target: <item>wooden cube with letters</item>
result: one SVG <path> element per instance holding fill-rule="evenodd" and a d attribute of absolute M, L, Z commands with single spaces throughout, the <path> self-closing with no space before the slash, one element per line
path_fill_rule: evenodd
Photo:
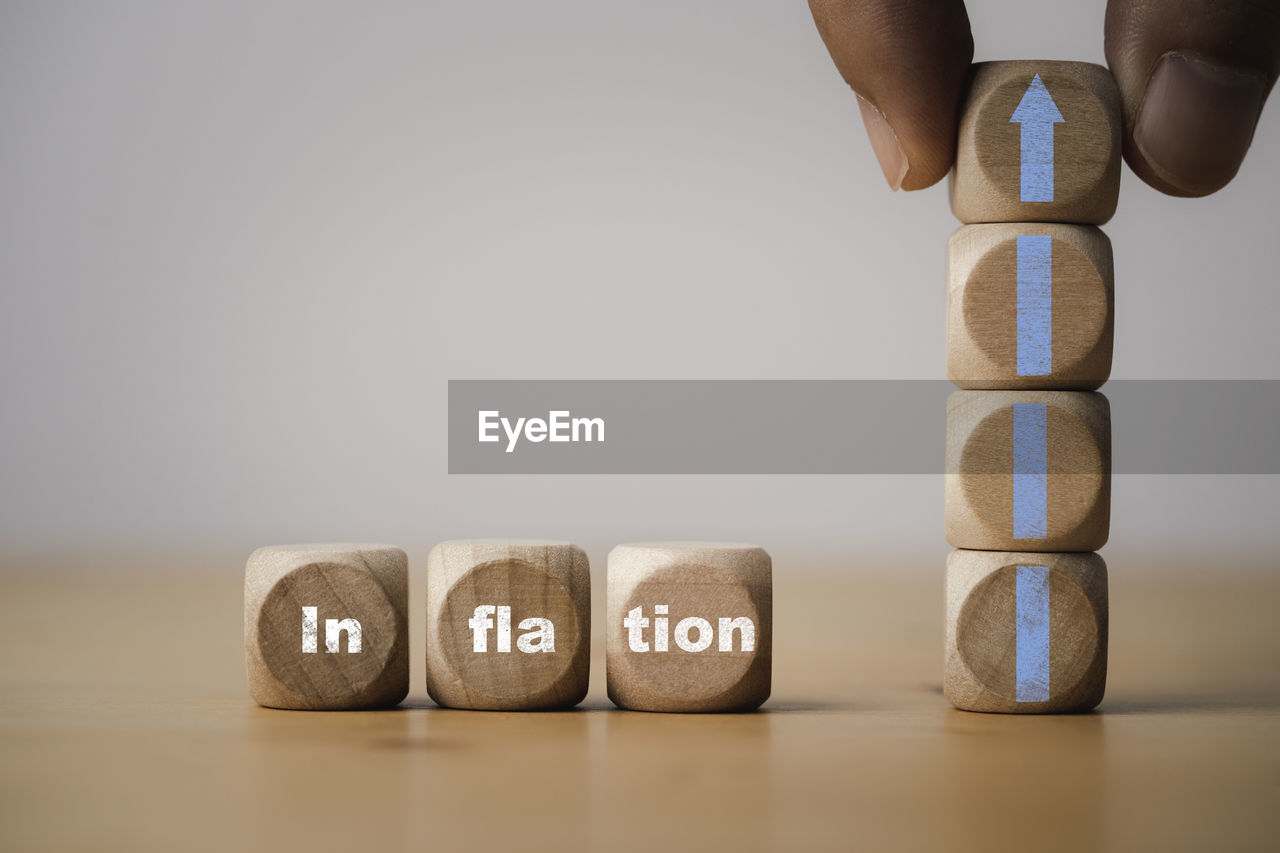
<path fill-rule="evenodd" d="M 427 569 L 426 671 L 429 696 L 444 707 L 484 710 L 538 710 L 572 707 L 584 698 L 588 688 L 590 653 L 590 576 L 587 555 L 569 542 L 532 540 L 459 540 L 440 543 L 429 553 Z"/>
<path fill-rule="evenodd" d="M 406 697 L 409 685 L 408 596 L 407 557 L 402 549 L 386 545 L 318 544 L 263 547 L 251 554 L 245 569 L 244 621 L 246 661 L 250 696 L 261 705 L 276 708 L 310 710 L 352 710 L 394 706 Z"/>
<path fill-rule="evenodd" d="M 606 642 L 608 695 L 619 707 L 632 710 L 680 712 L 717 712 L 754 710 L 769 697 L 771 686 L 772 632 L 772 563 L 767 551 L 752 545 L 703 542 L 657 542 L 618 545 L 609 553 Z"/>

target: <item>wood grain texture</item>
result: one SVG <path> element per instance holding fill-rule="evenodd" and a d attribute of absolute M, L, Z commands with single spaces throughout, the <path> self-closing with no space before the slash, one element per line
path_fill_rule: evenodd
<path fill-rule="evenodd" d="M 1107 68 L 1089 63 L 1029 60 L 976 63 L 961 112 L 955 166 L 948 186 L 953 214 L 965 223 L 1050 221 L 1089 224 L 1104 224 L 1115 213 L 1120 179 L 1121 141 L 1121 101 L 1114 81 Z M 1052 98 L 1064 122 L 1053 125 L 1053 201 L 1021 201 L 1021 125 L 1010 120 L 1037 73 Z"/>
<path fill-rule="evenodd" d="M 441 706 L 480 710 L 534 710 L 572 707 L 584 698 L 588 688 L 590 656 L 590 574 L 587 555 L 572 543 L 534 540 L 460 540 L 437 544 L 428 557 L 426 672 L 428 693 Z M 472 619 L 483 619 L 483 628 L 473 628 Z M 505 615 L 496 609 L 500 607 L 511 608 Z M 476 642 L 483 642 L 484 650 L 478 652 Z"/>
<path fill-rule="evenodd" d="M 769 555 L 757 546 L 706 542 L 657 542 L 618 545 L 608 554 L 606 647 L 608 696 L 619 707 L 631 710 L 678 712 L 717 712 L 754 710 L 770 695 L 772 654 L 772 565 Z M 638 627 L 627 626 L 638 615 L 644 622 Z"/>
<path fill-rule="evenodd" d="M 956 550 L 948 557 L 946 569 L 946 599 L 947 603 L 944 689 L 947 699 L 957 708 L 970 711 L 1035 714 L 1091 710 L 1102 701 L 1106 683 L 1108 622 L 1107 569 L 1098 554 Z M 1017 572 L 1021 565 L 1048 568 L 1048 698 L 1040 701 L 1017 700 L 1017 631 L 1018 613 Z"/>
<path fill-rule="evenodd" d="M 1112 363 L 1114 295 L 1111 241 L 1096 227 L 1063 224 L 997 223 L 961 226 L 948 241 L 948 376 L 953 383 L 964 389 L 1031 389 L 1094 390 L 1109 378 Z M 1051 254 L 1051 371 L 1042 375 L 1020 376 L 1018 368 L 1018 238 L 1022 236 L 1049 237 Z"/>
<path fill-rule="evenodd" d="M 945 523 L 947 541 L 955 548 L 987 550 L 1051 551 L 1095 551 L 1105 545 L 1109 533 L 1111 452 L 1109 403 L 1098 392 L 1036 391 L 956 391 L 948 399 L 946 436 Z M 1018 539 L 1015 535 L 1015 478 L 1014 405 L 1037 404 L 1045 406 L 1046 424 L 1045 527 L 1043 537 Z"/>
<path fill-rule="evenodd" d="M 321 544 L 263 547 L 253 553 L 246 564 L 244 590 L 245 657 L 250 695 L 262 706 L 301 710 L 353 710 L 393 706 L 405 698 L 409 684 L 408 626 L 407 621 L 408 573 L 406 554 L 398 548 L 383 545 Z M 316 608 L 309 649 L 306 608 Z"/>
<path fill-rule="evenodd" d="M 493 848 L 651 853 L 676 849 L 748 851 L 1001 851 L 1034 848 L 1051 851 L 1270 850 L 1280 833 L 1275 781 L 1280 778 L 1280 633 L 1274 629 L 1280 586 L 1273 555 L 1215 541 L 1215 552 L 1153 544 L 1110 561 L 1111 624 L 1107 696 L 1095 714 L 1016 716 L 957 712 L 942 695 L 943 552 L 921 562 L 857 549 L 862 521 L 850 525 L 845 556 L 793 558 L 775 576 L 773 695 L 761 713 L 729 715 L 619 713 L 605 696 L 603 618 L 597 619 L 592 688 L 585 703 L 567 714 L 477 713 L 438 708 L 425 697 L 422 666 L 412 666 L 410 698 L 396 709 L 352 714 L 301 714 L 258 707 L 245 694 L 243 656 L 233 639 L 242 618 L 241 558 L 235 554 L 119 552 L 0 557 L 0 752 L 0 850 L 100 853 L 468 849 L 479 835 Z M 409 552 L 411 601 L 424 600 L 427 545 Z M 422 648 L 425 623 L 411 619 L 411 649 Z M 1168 484 L 1193 495 L 1198 477 Z M 603 614 L 605 583 L 592 591 Z"/>

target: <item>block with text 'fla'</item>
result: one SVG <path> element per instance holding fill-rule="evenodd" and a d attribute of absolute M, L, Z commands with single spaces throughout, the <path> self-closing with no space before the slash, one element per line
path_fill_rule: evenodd
<path fill-rule="evenodd" d="M 956 550 L 948 557 L 946 573 L 947 622 L 944 690 L 949 701 L 960 710 L 1013 713 L 1043 713 L 1083 711 L 1096 707 L 1104 695 L 1107 664 L 1108 604 L 1106 565 L 1098 554 Z"/>
<path fill-rule="evenodd" d="M 769 697 L 771 681 L 772 623 L 772 569 L 770 556 L 760 547 L 727 543 L 659 542 L 618 545 L 608 556 L 606 648 L 608 695 L 617 706 L 631 710 L 678 712 L 720 712 L 754 710 Z"/>
<path fill-rule="evenodd" d="M 1121 101 L 1114 79 L 1106 68 L 1089 63 L 1034 60 L 978 63 L 972 69 L 967 96 L 961 109 L 955 165 L 949 186 L 953 214 L 963 222 L 1062 222 L 1101 224 L 1110 219 L 1117 207 L 1121 154 Z"/>
<path fill-rule="evenodd" d="M 948 377 L 964 389 L 1041 389 L 1092 390 L 1105 383 L 1111 370 L 1113 337 L 1113 266 L 1110 240 L 1096 227 L 1061 224 L 1000 223 L 962 226 L 948 242 Z"/>
<path fill-rule="evenodd" d="M 249 691 L 255 701 L 267 707 L 306 710 L 351 710 L 395 706 L 408 694 L 409 681 L 407 557 L 401 549 L 383 545 L 328 544 L 261 547 L 247 561 L 245 577 L 245 646 Z"/>
<path fill-rule="evenodd" d="M 583 550 L 568 542 L 529 540 L 462 540 L 440 543 L 429 554 L 427 570 L 427 688 L 432 700 L 445 707 L 485 710 L 536 710 L 571 707 L 584 699 L 588 687 L 590 656 L 590 577 L 588 560 Z"/>
<path fill-rule="evenodd" d="M 1111 436 L 1109 403 L 1097 392 L 1039 391 L 956 391 L 948 399 L 946 438 L 945 515 L 946 539 L 955 548 L 989 550 L 1050 551 L 1092 551 L 1101 548 L 1108 538 L 1110 509 Z"/>

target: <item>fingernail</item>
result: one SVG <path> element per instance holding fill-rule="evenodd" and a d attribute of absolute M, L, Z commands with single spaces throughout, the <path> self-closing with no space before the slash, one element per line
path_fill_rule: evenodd
<path fill-rule="evenodd" d="M 1217 64 L 1189 54 L 1172 51 L 1163 55 L 1150 79 L 1137 113 L 1133 135 L 1134 143 L 1157 175 L 1173 186 L 1192 195 L 1205 195 L 1222 187 L 1234 177 L 1251 142 L 1264 99 L 1265 81 L 1258 75 Z"/>
<path fill-rule="evenodd" d="M 909 162 L 897 136 L 883 114 L 867 100 L 858 94 L 857 99 L 866 130 L 880 166 L 891 189 L 895 191 L 900 189 L 909 169 Z"/>

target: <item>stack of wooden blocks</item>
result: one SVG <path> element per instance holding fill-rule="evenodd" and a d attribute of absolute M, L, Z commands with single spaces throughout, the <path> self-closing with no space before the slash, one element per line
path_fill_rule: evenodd
<path fill-rule="evenodd" d="M 1045 713 L 1089 710 L 1101 701 L 1105 687 L 1108 620 L 1107 572 L 1098 551 L 1109 535 L 1111 457 L 1109 403 L 1096 389 L 1110 376 L 1113 339 L 1113 268 L 1110 241 L 1097 227 L 1116 211 L 1121 157 L 1121 106 L 1115 83 L 1106 68 L 1086 63 L 1015 61 L 975 65 L 960 124 L 956 164 L 950 184 L 952 212 L 964 223 L 948 245 L 948 376 L 961 390 L 952 394 L 947 410 L 946 536 L 955 550 L 948 558 L 945 692 L 952 705 L 972 712 Z"/>

